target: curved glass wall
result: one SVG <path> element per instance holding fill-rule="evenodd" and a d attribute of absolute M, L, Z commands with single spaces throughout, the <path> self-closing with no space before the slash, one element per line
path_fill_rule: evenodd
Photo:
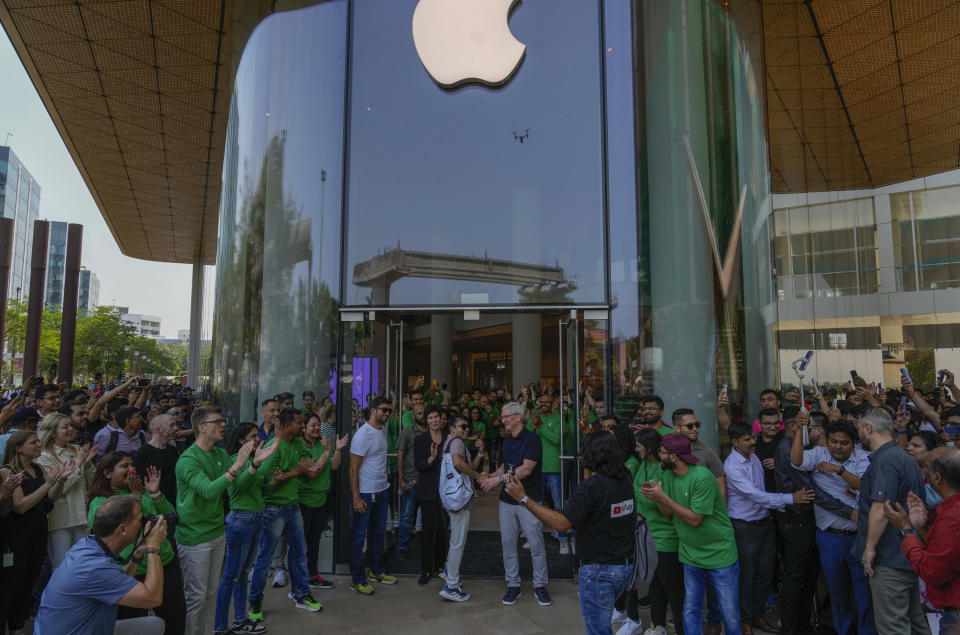
<path fill-rule="evenodd" d="M 216 401 L 226 408 L 230 422 L 258 420 L 259 400 L 282 391 L 300 391 L 309 386 L 324 397 L 334 375 L 337 341 L 343 170 L 347 1 L 336 0 L 303 10 L 276 14 L 255 30 L 244 52 L 237 73 L 225 148 L 216 285 L 217 307 L 214 315 L 213 380 Z"/>
<path fill-rule="evenodd" d="M 425 305 L 606 303 L 605 281 L 600 12 L 597 0 L 526 0 L 516 5 L 508 26 L 527 50 L 510 83 L 495 89 L 474 85 L 448 91 L 434 82 L 417 55 L 410 25 L 418 0 L 391 0 L 387 2 L 353 2 L 349 172 L 344 283 L 346 305 Z"/>
<path fill-rule="evenodd" d="M 764 119 L 760 2 L 740 1 L 721 5 L 700 0 L 634 0 L 629 8 L 634 37 L 632 77 L 621 64 L 608 63 L 608 121 L 631 121 L 621 106 L 626 83 L 635 94 L 633 119 L 637 130 L 636 223 L 618 213 L 625 205 L 611 205 L 611 352 L 616 409 L 621 417 L 632 417 L 641 393 L 652 390 L 665 400 L 667 413 L 678 407 L 692 407 L 705 425 L 700 438 L 716 444 L 716 397 L 726 385 L 731 403 L 748 402 L 745 396 L 759 392 L 773 378 L 774 352 L 771 326 L 775 313 L 766 222 L 770 207 L 770 183 Z M 627 36 L 622 17 L 629 13 L 624 3 L 607 2 L 608 14 L 616 12 L 622 19 L 607 24 L 607 51 L 621 47 Z M 611 175 L 618 175 L 625 141 L 611 140 Z M 611 180 L 611 203 L 617 189 Z"/>
<path fill-rule="evenodd" d="M 335 0 L 269 18 L 256 29 L 239 64 L 224 167 L 215 327 L 214 385 L 233 420 L 254 420 L 257 401 L 278 391 L 312 389 L 322 396 L 336 382 L 337 307 L 410 307 L 565 304 L 610 307 L 610 338 L 602 343 L 613 375 L 604 384 L 618 414 L 630 418 L 640 391 L 652 389 L 664 397 L 668 408 L 693 407 L 705 423 L 714 420 L 717 390 L 726 384 L 733 403 L 756 393 L 773 378 L 775 305 L 768 228 L 770 189 L 764 126 L 759 1 L 715 2 L 698 0 L 525 0 L 515 6 L 508 26 L 527 51 L 505 85 L 441 88 L 421 63 L 410 29 L 417 0 Z M 703 438 L 713 442 L 714 426 L 706 425 Z"/>

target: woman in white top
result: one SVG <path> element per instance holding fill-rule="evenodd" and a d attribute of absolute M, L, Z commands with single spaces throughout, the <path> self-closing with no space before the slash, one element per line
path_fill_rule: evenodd
<path fill-rule="evenodd" d="M 36 462 L 48 471 L 57 468 L 75 458 L 78 467 L 64 482 L 62 495 L 55 501 L 53 509 L 48 516 L 48 550 L 53 569 L 57 567 L 74 544 L 89 533 L 87 526 L 86 490 L 95 473 L 92 461 L 97 455 L 97 447 L 86 445 L 80 448 L 72 443 L 77 434 L 70 418 L 59 413 L 50 413 L 40 421 L 37 433 L 42 452 Z"/>

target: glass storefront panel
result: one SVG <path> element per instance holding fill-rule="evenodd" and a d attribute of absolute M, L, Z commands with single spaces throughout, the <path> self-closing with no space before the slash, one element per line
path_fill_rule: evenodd
<path fill-rule="evenodd" d="M 411 20 L 418 0 L 354 2 L 351 69 L 349 181 L 344 278 L 344 304 L 388 306 L 602 302 L 606 301 L 604 238 L 600 34 L 597 0 L 526 0 L 516 6 L 509 23 L 513 35 L 527 46 L 524 58 L 511 81 L 499 88 L 471 85 L 452 90 L 440 87 L 424 69 L 411 36 Z"/>
<path fill-rule="evenodd" d="M 230 423 L 258 420 L 260 400 L 286 390 L 295 394 L 298 404 L 303 390 L 313 390 L 319 398 L 329 395 L 336 362 L 340 258 L 340 236 L 347 17 L 347 1 L 337 0 L 304 10 L 275 14 L 259 26 L 250 38 L 237 72 L 224 160 L 216 286 L 217 308 L 214 319 L 213 376 L 216 401 L 225 407 Z"/>

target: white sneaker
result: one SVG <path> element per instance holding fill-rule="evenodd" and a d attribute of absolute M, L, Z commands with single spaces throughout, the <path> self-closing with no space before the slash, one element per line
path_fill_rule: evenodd
<path fill-rule="evenodd" d="M 283 587 L 287 585 L 288 581 L 286 573 L 283 569 L 278 569 L 275 574 L 273 580 L 272 586 L 275 588 Z"/>
<path fill-rule="evenodd" d="M 662 626 L 658 626 L 654 627 L 652 626 L 645 631 L 642 635 L 667 635 L 666 629 Z"/>
<path fill-rule="evenodd" d="M 635 621 L 629 618 L 626 618 L 619 630 L 616 633 L 616 635 L 640 635 L 642 631 L 642 625 L 640 621 Z"/>
<path fill-rule="evenodd" d="M 617 623 L 622 622 L 627 619 L 627 615 L 625 611 L 621 611 L 614 608 L 611 623 Z"/>
<path fill-rule="evenodd" d="M 523 549 L 530 549 L 530 545 L 529 541 L 525 541 L 522 546 Z"/>
<path fill-rule="evenodd" d="M 565 541 L 559 543 L 559 555 L 570 555 L 570 550 L 569 543 Z"/>

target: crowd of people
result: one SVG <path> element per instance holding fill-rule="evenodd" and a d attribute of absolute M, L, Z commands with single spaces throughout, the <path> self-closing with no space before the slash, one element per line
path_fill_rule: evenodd
<path fill-rule="evenodd" d="M 323 609 L 311 593 L 334 586 L 318 573 L 319 545 L 335 516 L 335 473 L 347 471 L 349 497 L 350 589 L 366 597 L 399 580 L 387 570 L 392 558 L 407 559 L 419 523 L 421 586 L 440 577 L 439 596 L 447 601 L 468 602 L 461 574 L 472 505 L 481 492 L 498 491 L 497 512 L 508 607 L 523 599 L 519 554 L 528 549 L 533 564 L 532 595 L 540 606 L 551 606 L 544 525 L 575 564 L 585 632 L 625 635 L 680 633 L 812 633 L 828 604 L 833 628 L 842 635 L 926 633 L 960 634 L 960 449 L 960 392 L 950 371 L 941 371 L 942 386 L 922 395 L 905 376 L 900 390 L 883 390 L 855 377 L 840 396 L 816 392 L 807 404 L 793 391 L 764 390 L 759 396 L 759 418 L 749 423 L 721 392 L 717 413 L 721 453 L 701 441 L 696 409 L 678 408 L 667 418 L 660 397 L 644 394 L 623 422 L 583 385 L 577 395 L 534 384 L 510 391 L 448 393 L 445 386 L 417 387 L 396 399 L 371 394 L 365 409 L 355 403 L 349 433 L 339 437 L 334 403 L 305 390 L 298 408 L 293 393 L 281 393 L 260 403 L 260 422 L 228 425 L 220 408 L 199 404 L 189 390 L 132 378 L 110 389 L 73 389 L 30 378 L 0 411 L 0 551 L 0 623 L 17 635 L 33 616 L 34 633 L 202 633 L 265 633 L 269 620 L 263 608 L 266 586 L 286 587 L 293 606 L 313 613 Z M 645 631 L 639 608 L 647 604 L 650 618 Z M 390 546 L 386 537 L 392 515 L 397 521 Z M 343 450 L 349 452 L 347 470 L 340 470 Z"/>

